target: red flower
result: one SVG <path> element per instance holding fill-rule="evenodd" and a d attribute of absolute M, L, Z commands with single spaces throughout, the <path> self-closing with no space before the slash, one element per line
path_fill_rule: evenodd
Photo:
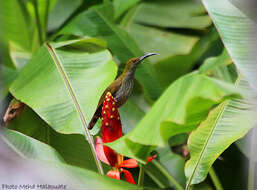
<path fill-rule="evenodd" d="M 102 124 L 101 128 L 102 134 L 102 138 L 98 137 L 96 139 L 96 149 L 98 158 L 103 162 L 111 166 L 112 166 L 112 170 L 109 171 L 106 175 L 112 178 L 120 180 L 120 175 L 123 174 L 127 182 L 134 184 L 135 184 L 132 174 L 127 170 L 123 168 L 134 168 L 138 167 L 138 162 L 134 159 L 130 159 L 124 160 L 123 156 L 119 154 L 118 154 L 112 149 L 108 147 L 103 145 L 103 143 L 106 143 L 114 141 L 122 136 L 122 127 L 120 119 L 120 116 L 114 99 L 110 92 L 108 92 L 105 98 L 105 100 L 103 104 L 102 113 Z M 151 156 L 153 157 L 149 157 L 147 161 L 149 162 L 157 156 Z"/>

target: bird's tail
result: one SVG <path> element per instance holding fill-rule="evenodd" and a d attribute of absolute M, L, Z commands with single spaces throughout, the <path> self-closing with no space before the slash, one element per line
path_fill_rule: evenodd
<path fill-rule="evenodd" d="M 99 117 L 101 117 L 101 105 L 96 111 L 93 116 L 91 120 L 88 125 L 88 129 L 92 129 L 96 123 Z"/>

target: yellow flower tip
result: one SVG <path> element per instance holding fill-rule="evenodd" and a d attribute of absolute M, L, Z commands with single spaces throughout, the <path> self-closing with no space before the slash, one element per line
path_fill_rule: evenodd
<path fill-rule="evenodd" d="M 110 118 L 113 118 L 113 115 L 111 115 Z"/>
<path fill-rule="evenodd" d="M 103 110 L 103 114 L 106 114 L 105 110 L 104 112 Z"/>
<path fill-rule="evenodd" d="M 107 92 L 106 96 L 111 96 L 113 95 L 109 92 Z"/>
<path fill-rule="evenodd" d="M 119 120 L 120 120 L 120 117 L 116 118 Z"/>
<path fill-rule="evenodd" d="M 114 105 L 115 105 L 115 102 L 111 103 Z"/>
<path fill-rule="evenodd" d="M 109 100 L 111 99 L 107 98 L 107 102 L 111 101 Z"/>
<path fill-rule="evenodd" d="M 106 126 L 109 126 L 109 123 L 105 123 Z"/>
<path fill-rule="evenodd" d="M 115 111 L 115 108 L 112 108 L 112 111 Z"/>
<path fill-rule="evenodd" d="M 106 105 L 105 107 L 107 110 L 108 106 L 108 105 Z"/>

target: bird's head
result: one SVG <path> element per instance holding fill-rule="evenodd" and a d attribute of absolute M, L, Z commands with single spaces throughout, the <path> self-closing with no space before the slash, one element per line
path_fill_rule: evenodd
<path fill-rule="evenodd" d="M 142 62 L 145 58 L 155 55 L 160 55 L 156 53 L 148 53 L 140 57 L 132 58 L 129 60 L 128 61 L 126 64 L 127 69 L 129 69 L 134 68 Z"/>

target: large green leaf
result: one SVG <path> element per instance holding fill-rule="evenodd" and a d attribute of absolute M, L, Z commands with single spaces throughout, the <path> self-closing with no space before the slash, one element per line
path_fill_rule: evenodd
<path fill-rule="evenodd" d="M 189 72 L 192 68 L 198 62 L 201 57 L 212 45 L 216 43 L 219 37 L 216 30 L 212 27 L 209 32 L 205 35 L 201 37 L 199 41 L 193 46 L 191 50 L 188 54 L 182 55 L 177 55 L 169 57 L 168 58 L 158 62 L 154 66 L 156 70 L 158 78 L 164 87 L 168 87 L 171 82 L 172 82 L 181 76 Z"/>
<path fill-rule="evenodd" d="M 256 74 L 257 70 L 256 61 L 256 43 L 257 45 L 256 30 L 257 30 L 256 23 L 252 20 L 239 9 L 233 5 L 230 1 L 226 0 L 218 0 L 214 1 L 210 0 L 202 0 L 217 29 L 233 61 L 239 70 L 249 82 L 250 86 L 256 90 L 257 86 L 256 84 L 257 78 Z"/>
<path fill-rule="evenodd" d="M 1 0 L 0 3 L 0 18 L 1 22 L 0 24 L 1 30 L 1 34 L 0 36 L 2 41 L 12 42 L 18 46 L 19 46 L 26 50 L 31 50 L 30 43 L 31 45 L 30 30 L 29 26 L 30 22 L 29 15 L 23 2 L 19 0 L 15 0 L 9 1 Z"/>
<path fill-rule="evenodd" d="M 161 27 L 183 28 L 202 29 L 207 27 L 212 23 L 206 12 L 204 8 L 200 2 L 189 0 L 175 0 L 171 1 L 167 0 L 160 0 L 158 1 L 147 1 L 141 4 L 140 4 L 139 8 L 136 13 L 135 17 L 135 21 L 139 23 L 143 23 L 149 25 L 153 25 Z"/>
<path fill-rule="evenodd" d="M 210 18 L 207 15 L 202 5 L 198 2 L 185 0 L 173 1 L 162 0 L 160 1 L 145 1 L 136 6 L 127 13 L 122 20 L 121 25 L 135 40 L 140 48 L 146 52 L 157 52 L 161 55 L 149 57 L 149 60 L 153 62 L 158 75 L 157 76 L 163 87 L 167 87 L 169 84 L 180 76 L 190 71 L 202 54 L 208 49 L 208 45 L 204 45 L 203 42 L 206 44 L 210 44 L 214 41 L 211 39 L 206 40 L 206 36 L 211 36 L 210 34 L 204 35 L 199 32 L 192 31 L 190 25 L 199 28 L 199 22 L 194 22 L 198 19 L 204 20 L 210 23 L 202 26 L 202 30 L 211 24 Z M 173 29 L 177 27 L 190 29 L 190 33 L 183 30 Z M 189 25 L 185 25 L 185 23 L 190 23 Z M 201 12 L 201 15 L 196 14 Z"/>
<path fill-rule="evenodd" d="M 74 1 L 66 0 L 58 0 L 52 10 L 50 11 L 48 21 L 48 30 L 54 30 L 59 28 L 71 15 L 81 4 L 82 2 L 82 0 L 72 0 Z M 51 1 L 53 0 L 49 0 Z"/>
<path fill-rule="evenodd" d="M 199 39 L 197 36 L 178 34 L 180 33 L 171 32 L 156 28 L 138 24 L 136 23 L 130 23 L 126 25 L 126 29 L 133 37 L 141 49 L 145 51 L 146 52 L 157 52 L 161 54 L 158 56 L 153 57 L 149 58 L 151 61 L 155 62 L 162 61 L 176 55 L 186 55 L 190 53 L 193 47 Z M 134 19 L 134 14 L 133 17 Z"/>
<path fill-rule="evenodd" d="M 187 182 L 188 189 L 191 184 L 195 184 L 199 183 L 205 179 L 210 168 L 213 163 L 223 151 L 227 148 L 234 142 L 245 135 L 252 127 L 256 125 L 257 121 L 256 116 L 256 105 L 253 103 L 257 101 L 256 100 L 253 92 L 250 88 L 248 83 L 243 79 L 241 79 L 238 84 L 238 88 L 243 90 L 245 99 L 233 99 L 225 102 L 221 104 L 210 112 L 206 120 L 200 124 L 198 128 L 190 134 L 188 142 L 191 158 L 186 164 L 185 172 L 188 179 L 188 184 Z"/>
<path fill-rule="evenodd" d="M 115 18 L 119 18 L 123 13 L 131 7 L 133 6 L 141 0 L 113 0 L 113 2 L 115 13 Z"/>
<path fill-rule="evenodd" d="M 130 58 L 135 57 L 142 56 L 144 53 L 139 48 L 133 39 L 123 30 L 117 26 L 113 22 L 113 10 L 111 4 L 105 2 L 105 4 L 98 6 L 93 7 L 90 9 L 82 13 L 76 17 L 60 31 L 60 34 L 70 34 L 78 36 L 89 36 L 102 38 L 107 41 L 109 49 L 117 56 L 119 60 L 123 63 L 127 62 Z M 155 76 L 154 70 L 148 61 L 144 61 L 145 63 L 140 64 L 136 72 L 135 77 L 141 84 L 147 97 L 151 100 L 158 98 L 161 92 L 160 86 Z"/>
<path fill-rule="evenodd" d="M 147 157 L 150 151 L 156 146 L 164 146 L 167 141 L 170 137 L 180 133 L 188 132 L 192 130 L 206 117 L 209 110 L 212 106 L 221 102 L 227 98 L 238 93 L 238 91 L 232 87 L 233 85 L 216 80 L 197 73 L 192 73 L 181 78 L 169 86 L 169 87 L 157 101 L 145 116 L 131 132 L 119 139 L 107 145 L 109 146 L 118 152 L 129 157 L 133 157 L 138 159 L 143 162 Z"/>
<path fill-rule="evenodd" d="M 0 139 L 0 143 L 1 153 L 4 148 L 6 154 L 4 156 L 13 156 L 8 159 L 0 159 L 2 165 L 4 160 L 6 165 L 12 163 L 8 168 L 8 172 L 13 172 L 11 174 L 13 178 L 22 179 L 27 182 L 28 181 L 36 184 L 40 184 L 44 181 L 52 185 L 62 184 L 66 186 L 67 189 L 84 189 L 88 187 L 95 189 L 101 189 L 105 190 L 110 189 L 141 189 L 123 181 L 115 180 L 105 176 L 102 176 L 94 172 L 76 167 L 65 164 L 65 163 L 59 154 L 51 147 L 32 138 L 15 131 L 5 129 L 1 135 Z M 10 177 L 7 175 L 3 175 L 6 177 L 1 178 L 1 182 L 8 182 Z M 1 173 L 3 170 L 7 172 L 6 168 L 1 165 Z M 12 152 L 9 150 L 13 150 L 16 154 L 9 154 Z M 2 147 L 7 144 L 9 149 L 4 146 L 5 148 Z M 12 166 L 16 166 L 14 171 Z M 6 160 L 11 160 L 11 162 L 7 162 Z M 26 158 L 25 160 L 18 157 Z M 24 172 L 24 168 L 26 168 L 26 172 Z M 1 142 L 5 142 L 5 144 Z"/>
<path fill-rule="evenodd" d="M 54 43 L 51 44 L 52 48 L 46 45 L 43 45 L 33 58 L 24 68 L 17 79 L 11 87 L 10 90 L 15 98 L 25 103 L 38 113 L 46 122 L 58 132 L 70 134 L 71 133 L 75 133 L 84 134 L 84 130 L 80 119 L 89 122 L 95 110 L 101 94 L 114 78 L 115 77 L 117 68 L 115 64 L 109 51 L 102 49 L 95 50 L 95 46 L 91 39 L 89 39 L 89 45 L 92 44 L 92 50 L 85 52 L 74 49 L 67 47 L 59 47 L 59 45 Z"/>
<path fill-rule="evenodd" d="M 24 134 L 40 141 L 49 145 L 55 149 L 62 157 L 67 163 L 76 166 L 88 169 L 89 170 L 97 171 L 97 168 L 95 166 L 92 153 L 90 152 L 90 148 L 88 143 L 82 135 L 78 134 L 61 134 L 55 131 L 42 120 L 40 118 L 33 110 L 26 106 L 21 114 L 7 123 L 7 128 L 18 131 Z"/>
<path fill-rule="evenodd" d="M 56 150 L 55 150 L 51 147 L 32 138 L 15 131 L 7 129 L 4 129 L 2 132 L 1 138 L 21 156 L 25 158 L 36 159 L 47 161 L 58 162 L 64 163 L 64 161 L 62 157 L 58 154 Z"/>

